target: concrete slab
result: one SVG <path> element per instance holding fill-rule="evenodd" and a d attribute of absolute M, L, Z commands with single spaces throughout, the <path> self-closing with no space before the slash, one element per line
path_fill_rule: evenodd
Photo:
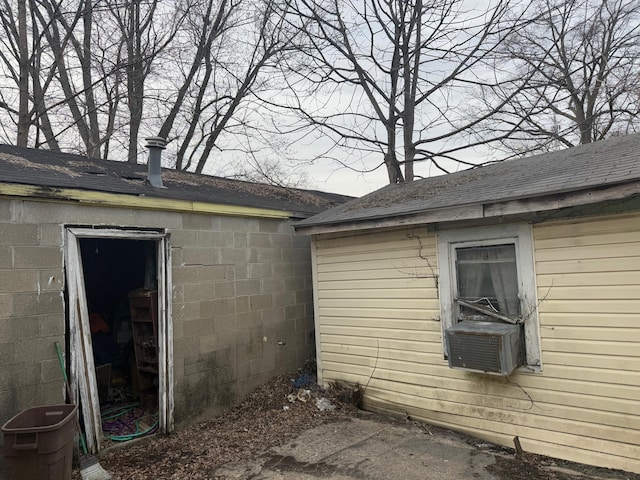
<path fill-rule="evenodd" d="M 306 480 L 325 478 L 340 480 L 401 478 L 405 480 L 447 480 L 469 478 L 481 480 L 499 480 L 485 469 L 496 461 L 494 456 L 464 442 L 461 437 L 452 432 L 439 431 L 437 435 L 430 435 L 428 430 L 410 422 L 394 421 L 372 416 L 371 418 L 357 418 L 325 425 L 306 431 L 288 444 L 271 449 L 266 455 L 234 465 L 227 465 L 216 470 L 215 476 L 219 478 L 265 480 Z"/>

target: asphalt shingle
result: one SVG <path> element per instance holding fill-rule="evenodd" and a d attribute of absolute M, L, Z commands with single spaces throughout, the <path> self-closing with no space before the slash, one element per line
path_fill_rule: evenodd
<path fill-rule="evenodd" d="M 335 224 L 379 219 L 416 214 L 442 209 L 541 197 L 555 194 L 580 191 L 626 183 L 640 180 L 640 134 L 616 137 L 598 142 L 573 148 L 530 157 L 506 161 L 449 174 L 396 185 L 389 185 L 360 198 L 344 203 L 298 223 L 299 227 Z"/>
<path fill-rule="evenodd" d="M 166 188 L 155 188 L 146 181 L 147 165 L 135 165 L 123 162 L 87 158 L 82 156 L 44 150 L 24 148 L 0 144 L 0 183 L 7 183 L 38 186 L 44 188 L 63 189 L 67 188 L 130 195 L 183 200 L 261 208 L 292 212 L 298 219 L 307 217 L 352 198 L 340 195 L 312 190 L 296 189 L 190 173 L 163 168 L 163 183 Z"/>

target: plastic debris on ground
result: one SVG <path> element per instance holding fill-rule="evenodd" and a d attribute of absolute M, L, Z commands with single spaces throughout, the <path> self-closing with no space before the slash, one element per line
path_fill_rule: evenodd
<path fill-rule="evenodd" d="M 332 381 L 326 389 L 317 384 L 315 370 L 316 368 L 315 361 L 309 362 L 292 377 L 290 378 L 292 389 L 285 397 L 289 404 L 313 402 L 319 411 L 335 411 L 338 407 L 329 399 L 334 399 L 340 404 L 347 404 L 359 406 L 362 396 L 362 391 L 359 385 L 342 384 Z M 283 405 L 282 410 L 290 410 L 294 406 Z"/>
<path fill-rule="evenodd" d="M 332 411 L 336 409 L 336 406 L 331 403 L 327 398 L 321 397 L 323 398 L 317 398 L 316 401 L 316 407 L 321 411 Z"/>
<path fill-rule="evenodd" d="M 315 377 L 307 372 L 304 372 L 299 375 L 296 378 L 292 379 L 293 387 L 297 389 L 307 387 L 315 382 Z"/>
<path fill-rule="evenodd" d="M 298 401 L 305 403 L 311 400 L 311 390 L 307 389 L 298 389 L 298 391 L 294 393 L 287 395 L 287 400 L 291 403 Z"/>

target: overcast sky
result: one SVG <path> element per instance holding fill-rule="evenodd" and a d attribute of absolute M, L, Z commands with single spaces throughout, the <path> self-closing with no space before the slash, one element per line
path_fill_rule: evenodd
<path fill-rule="evenodd" d="M 308 175 L 308 181 L 304 188 L 313 189 L 353 196 L 361 196 L 383 187 L 388 184 L 388 179 L 386 167 L 382 166 L 376 170 L 365 174 L 349 169 L 329 160 L 324 160 L 308 166 L 303 169 Z M 461 151 L 458 155 L 459 159 L 477 164 L 496 159 L 497 155 L 492 155 L 493 149 L 487 147 L 483 150 L 478 148 Z M 415 167 L 417 178 L 444 174 L 429 162 L 417 162 Z M 442 162 L 450 172 L 467 169 L 468 166 L 452 162 L 448 164 Z"/>

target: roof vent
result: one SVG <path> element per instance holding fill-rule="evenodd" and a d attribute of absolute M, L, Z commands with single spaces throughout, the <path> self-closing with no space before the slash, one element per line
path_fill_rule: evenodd
<path fill-rule="evenodd" d="M 161 137 L 146 137 L 146 146 L 149 150 L 147 179 L 152 186 L 159 188 L 167 188 L 163 186 L 161 174 L 161 159 L 162 151 L 166 146 L 166 140 Z"/>

